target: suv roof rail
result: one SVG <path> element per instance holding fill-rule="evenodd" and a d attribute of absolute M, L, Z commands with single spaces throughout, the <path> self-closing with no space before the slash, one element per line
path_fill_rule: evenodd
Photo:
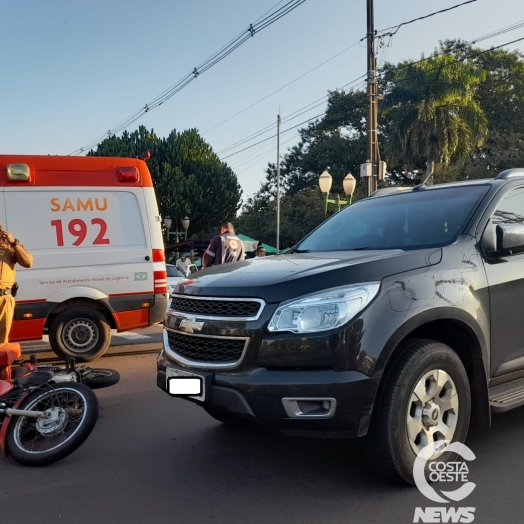
<path fill-rule="evenodd" d="M 413 186 L 392 186 L 390 187 L 389 187 L 378 189 L 369 195 L 369 197 L 381 196 L 387 194 L 396 193 L 400 191 L 405 191 L 414 189 L 413 188 Z"/>
<path fill-rule="evenodd" d="M 496 179 L 505 179 L 522 176 L 524 177 L 524 168 L 514 168 L 503 171 L 496 176 Z"/>

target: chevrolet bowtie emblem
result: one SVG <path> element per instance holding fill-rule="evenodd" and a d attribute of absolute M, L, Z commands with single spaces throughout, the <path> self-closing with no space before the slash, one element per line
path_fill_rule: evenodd
<path fill-rule="evenodd" d="M 188 319 L 190 318 L 186 319 L 182 319 L 180 322 L 179 327 L 178 325 L 179 330 L 183 331 L 187 333 L 193 333 L 200 332 L 204 326 L 204 322 L 198 322 L 194 319 Z"/>

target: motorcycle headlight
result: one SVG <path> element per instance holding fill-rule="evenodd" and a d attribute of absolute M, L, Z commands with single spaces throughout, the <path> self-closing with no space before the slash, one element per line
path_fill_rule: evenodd
<path fill-rule="evenodd" d="M 280 332 L 284 331 L 296 333 L 307 333 L 324 331 L 336 328 L 348 322 L 367 306 L 379 292 L 380 282 L 371 282 L 334 288 L 302 297 L 279 306 L 273 315 L 267 329 L 272 332 Z"/>

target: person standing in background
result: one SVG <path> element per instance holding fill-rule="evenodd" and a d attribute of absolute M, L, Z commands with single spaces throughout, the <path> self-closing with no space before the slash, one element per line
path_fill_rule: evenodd
<path fill-rule="evenodd" d="M 33 257 L 23 246 L 10 232 L 3 230 L 1 223 L 0 225 L 0 344 L 8 343 L 15 309 L 15 296 L 17 291 L 16 278 L 16 263 L 28 269 L 33 266 Z"/>
<path fill-rule="evenodd" d="M 190 274 L 189 269 L 192 264 L 191 260 L 184 254 L 177 261 L 175 265 L 184 275 L 184 276 L 188 276 Z"/>
<path fill-rule="evenodd" d="M 244 260 L 245 256 L 245 251 L 243 242 L 235 233 L 234 226 L 229 222 L 222 224 L 220 234 L 212 238 L 209 245 L 204 254 L 202 264 L 203 268 Z"/>

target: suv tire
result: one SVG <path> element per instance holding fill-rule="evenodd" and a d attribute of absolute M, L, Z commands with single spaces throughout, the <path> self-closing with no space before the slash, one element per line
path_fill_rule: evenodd
<path fill-rule="evenodd" d="M 387 376 L 380 399 L 373 429 L 373 451 L 377 468 L 384 474 L 414 485 L 413 467 L 417 452 L 427 445 L 437 440 L 444 440 L 463 443 L 468 431 L 471 409 L 471 396 L 469 380 L 465 369 L 458 355 L 447 345 L 432 340 L 420 339 L 412 339 L 403 343 L 400 356 Z M 446 453 L 445 455 L 433 457 L 432 461 L 453 461 L 456 454 Z"/>

